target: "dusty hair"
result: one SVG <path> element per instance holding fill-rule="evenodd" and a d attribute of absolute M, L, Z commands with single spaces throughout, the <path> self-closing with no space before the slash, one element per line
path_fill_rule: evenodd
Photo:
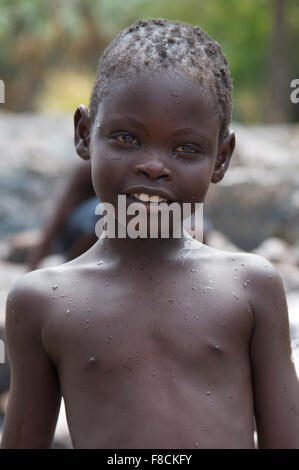
<path fill-rule="evenodd" d="M 170 68 L 181 71 L 206 90 L 212 92 L 214 98 L 220 126 L 219 138 L 220 142 L 227 135 L 232 113 L 232 83 L 227 60 L 220 45 L 199 27 L 181 22 L 164 19 L 154 19 L 150 20 L 139 20 L 119 33 L 106 49 L 99 62 L 97 74 L 91 94 L 89 106 L 92 122 L 95 118 L 99 103 L 104 95 L 109 94 L 112 80 L 116 78 L 124 78 L 131 75 L 139 75 L 146 71 L 155 72 Z"/>

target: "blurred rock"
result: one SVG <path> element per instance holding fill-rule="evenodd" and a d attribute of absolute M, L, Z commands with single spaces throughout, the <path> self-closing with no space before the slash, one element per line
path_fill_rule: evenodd
<path fill-rule="evenodd" d="M 40 230 L 27 230 L 29 231 L 20 232 L 12 236 L 9 240 L 9 248 L 7 256 L 5 260 L 17 263 L 22 263 L 26 262 L 28 255 L 29 251 L 35 246 L 36 246 L 40 238 L 41 233 Z"/>
<path fill-rule="evenodd" d="M 232 127 L 236 135 L 236 146 L 235 153 L 232 160 L 232 165 L 251 167 L 255 168 L 278 169 L 287 168 L 292 172 L 294 169 L 299 168 L 299 161 L 298 157 L 299 153 L 299 124 L 290 124 L 260 125 L 244 126 L 233 123 Z"/>
<path fill-rule="evenodd" d="M 276 267 L 280 274 L 282 278 L 285 288 L 286 292 L 293 291 L 298 291 L 299 289 L 299 269 L 293 266 L 285 264 L 280 263 L 276 263 Z"/>
<path fill-rule="evenodd" d="M 13 174 L 21 168 L 26 169 L 33 174 L 47 177 L 52 176 L 56 177 L 62 171 L 66 172 L 78 157 L 76 157 L 74 146 L 73 127 L 73 116 L 69 114 L 9 113 L 10 112 L 0 112 L 0 152 L 1 156 L 0 165 L 0 175 Z"/>
<path fill-rule="evenodd" d="M 299 225 L 298 208 L 292 201 L 292 196 L 299 188 L 299 171 L 293 173 L 293 169 L 271 169 L 244 167 L 234 167 L 229 169 L 222 182 L 213 186 L 205 204 L 204 212 L 212 221 L 216 229 L 223 232 L 237 245 L 243 249 L 249 251 L 255 248 L 265 239 L 271 237 L 278 237 L 292 244 L 299 239 Z"/>
<path fill-rule="evenodd" d="M 0 260 L 4 260 L 8 258 L 10 250 L 10 245 L 8 237 L 7 239 L 0 240 Z"/>
<path fill-rule="evenodd" d="M 46 257 L 41 261 L 39 265 L 39 269 L 42 268 L 59 266 L 67 261 L 65 257 L 63 255 L 59 254 L 54 254 Z"/>
<path fill-rule="evenodd" d="M 0 260 L 0 327 L 4 325 L 5 319 L 5 308 L 7 296 L 8 293 L 14 283 L 25 271 L 25 267 L 19 264 L 11 263 Z"/>
<path fill-rule="evenodd" d="M 292 249 L 293 247 L 293 252 L 295 261 L 297 266 L 299 267 L 299 240 L 293 245 Z"/>
<path fill-rule="evenodd" d="M 295 266 L 296 264 L 293 252 L 291 246 L 287 243 L 281 239 L 272 237 L 266 240 L 259 245 L 253 252 L 268 259 L 270 261 L 274 263 L 282 263 L 289 264 Z"/>
<path fill-rule="evenodd" d="M 289 244 L 282 240 L 277 238 L 270 238 L 265 241 L 257 248 L 253 252 L 259 255 L 264 257 L 274 264 L 281 276 L 286 290 L 287 291 L 299 290 L 299 269 L 296 265 L 296 261 L 293 249 Z"/>
<path fill-rule="evenodd" d="M 204 212 L 210 219 L 217 230 L 223 232 L 235 244 L 248 251 L 255 249 L 262 241 L 269 237 L 278 237 L 293 245 L 299 238 L 299 125 L 241 126 L 235 124 L 233 127 L 236 133 L 237 146 L 231 165 L 223 180 L 216 185 L 212 185 L 207 197 Z"/>
<path fill-rule="evenodd" d="M 40 228 L 47 218 L 50 211 L 69 171 L 79 158 L 75 154 L 73 142 L 73 124 L 71 115 L 53 115 L 29 113 L 16 114 L 12 113 L 0 113 L 0 238 L 15 232 L 35 228 Z"/>
<path fill-rule="evenodd" d="M 225 251 L 240 252 L 240 248 L 233 244 L 229 238 L 227 237 L 222 233 L 215 230 L 214 230 L 209 233 L 209 236 L 206 244 L 211 247 L 221 250 Z"/>

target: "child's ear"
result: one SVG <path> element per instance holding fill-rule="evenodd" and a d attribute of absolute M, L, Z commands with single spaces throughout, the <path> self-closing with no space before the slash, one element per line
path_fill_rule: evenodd
<path fill-rule="evenodd" d="M 75 139 L 75 146 L 77 154 L 84 160 L 89 160 L 90 156 L 89 154 L 90 134 L 90 117 L 87 108 L 83 105 L 79 105 L 74 114 Z"/>
<path fill-rule="evenodd" d="M 211 182 L 216 183 L 221 181 L 229 165 L 235 146 L 235 136 L 234 132 L 230 130 L 228 135 L 223 141 L 219 147 L 216 159 L 214 170 L 212 177 Z"/>

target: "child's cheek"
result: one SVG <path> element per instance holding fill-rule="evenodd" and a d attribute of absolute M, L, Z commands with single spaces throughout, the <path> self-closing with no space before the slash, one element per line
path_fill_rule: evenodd
<path fill-rule="evenodd" d="M 114 155 L 107 151 L 104 152 L 93 154 L 91 160 L 91 174 L 93 186 L 97 196 L 101 202 L 107 202 L 114 203 L 117 195 L 121 190 L 120 185 L 121 181 L 122 169 L 119 159 L 117 161 Z"/>

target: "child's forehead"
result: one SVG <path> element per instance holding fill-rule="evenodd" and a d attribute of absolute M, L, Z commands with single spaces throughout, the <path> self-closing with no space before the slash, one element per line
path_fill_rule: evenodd
<path fill-rule="evenodd" d="M 193 80 L 185 74 L 178 72 L 161 71 L 161 72 L 128 75 L 122 78 L 113 79 L 110 83 L 108 91 L 102 99 L 99 107 L 102 111 L 98 115 L 104 111 L 115 112 L 122 108 L 131 108 L 129 109 L 144 108 L 169 109 L 169 112 L 184 112 L 184 110 L 189 114 L 195 111 L 198 107 L 204 109 L 205 113 L 215 115 L 215 103 L 213 95 L 208 86 L 199 83 Z"/>
<path fill-rule="evenodd" d="M 145 93 L 157 92 L 157 89 L 162 89 L 164 93 L 167 90 L 172 91 L 174 88 L 182 94 L 189 94 L 189 91 L 195 92 L 199 95 L 208 94 L 208 93 L 212 94 L 212 89 L 209 90 L 209 80 L 200 83 L 182 70 L 172 70 L 168 69 L 166 70 L 160 69 L 162 70 L 151 72 L 153 71 L 145 71 L 141 74 L 137 74 L 133 71 L 124 76 L 112 79 L 109 84 L 109 91 L 112 92 L 123 89 L 125 93 L 129 88 L 143 89 Z"/>

